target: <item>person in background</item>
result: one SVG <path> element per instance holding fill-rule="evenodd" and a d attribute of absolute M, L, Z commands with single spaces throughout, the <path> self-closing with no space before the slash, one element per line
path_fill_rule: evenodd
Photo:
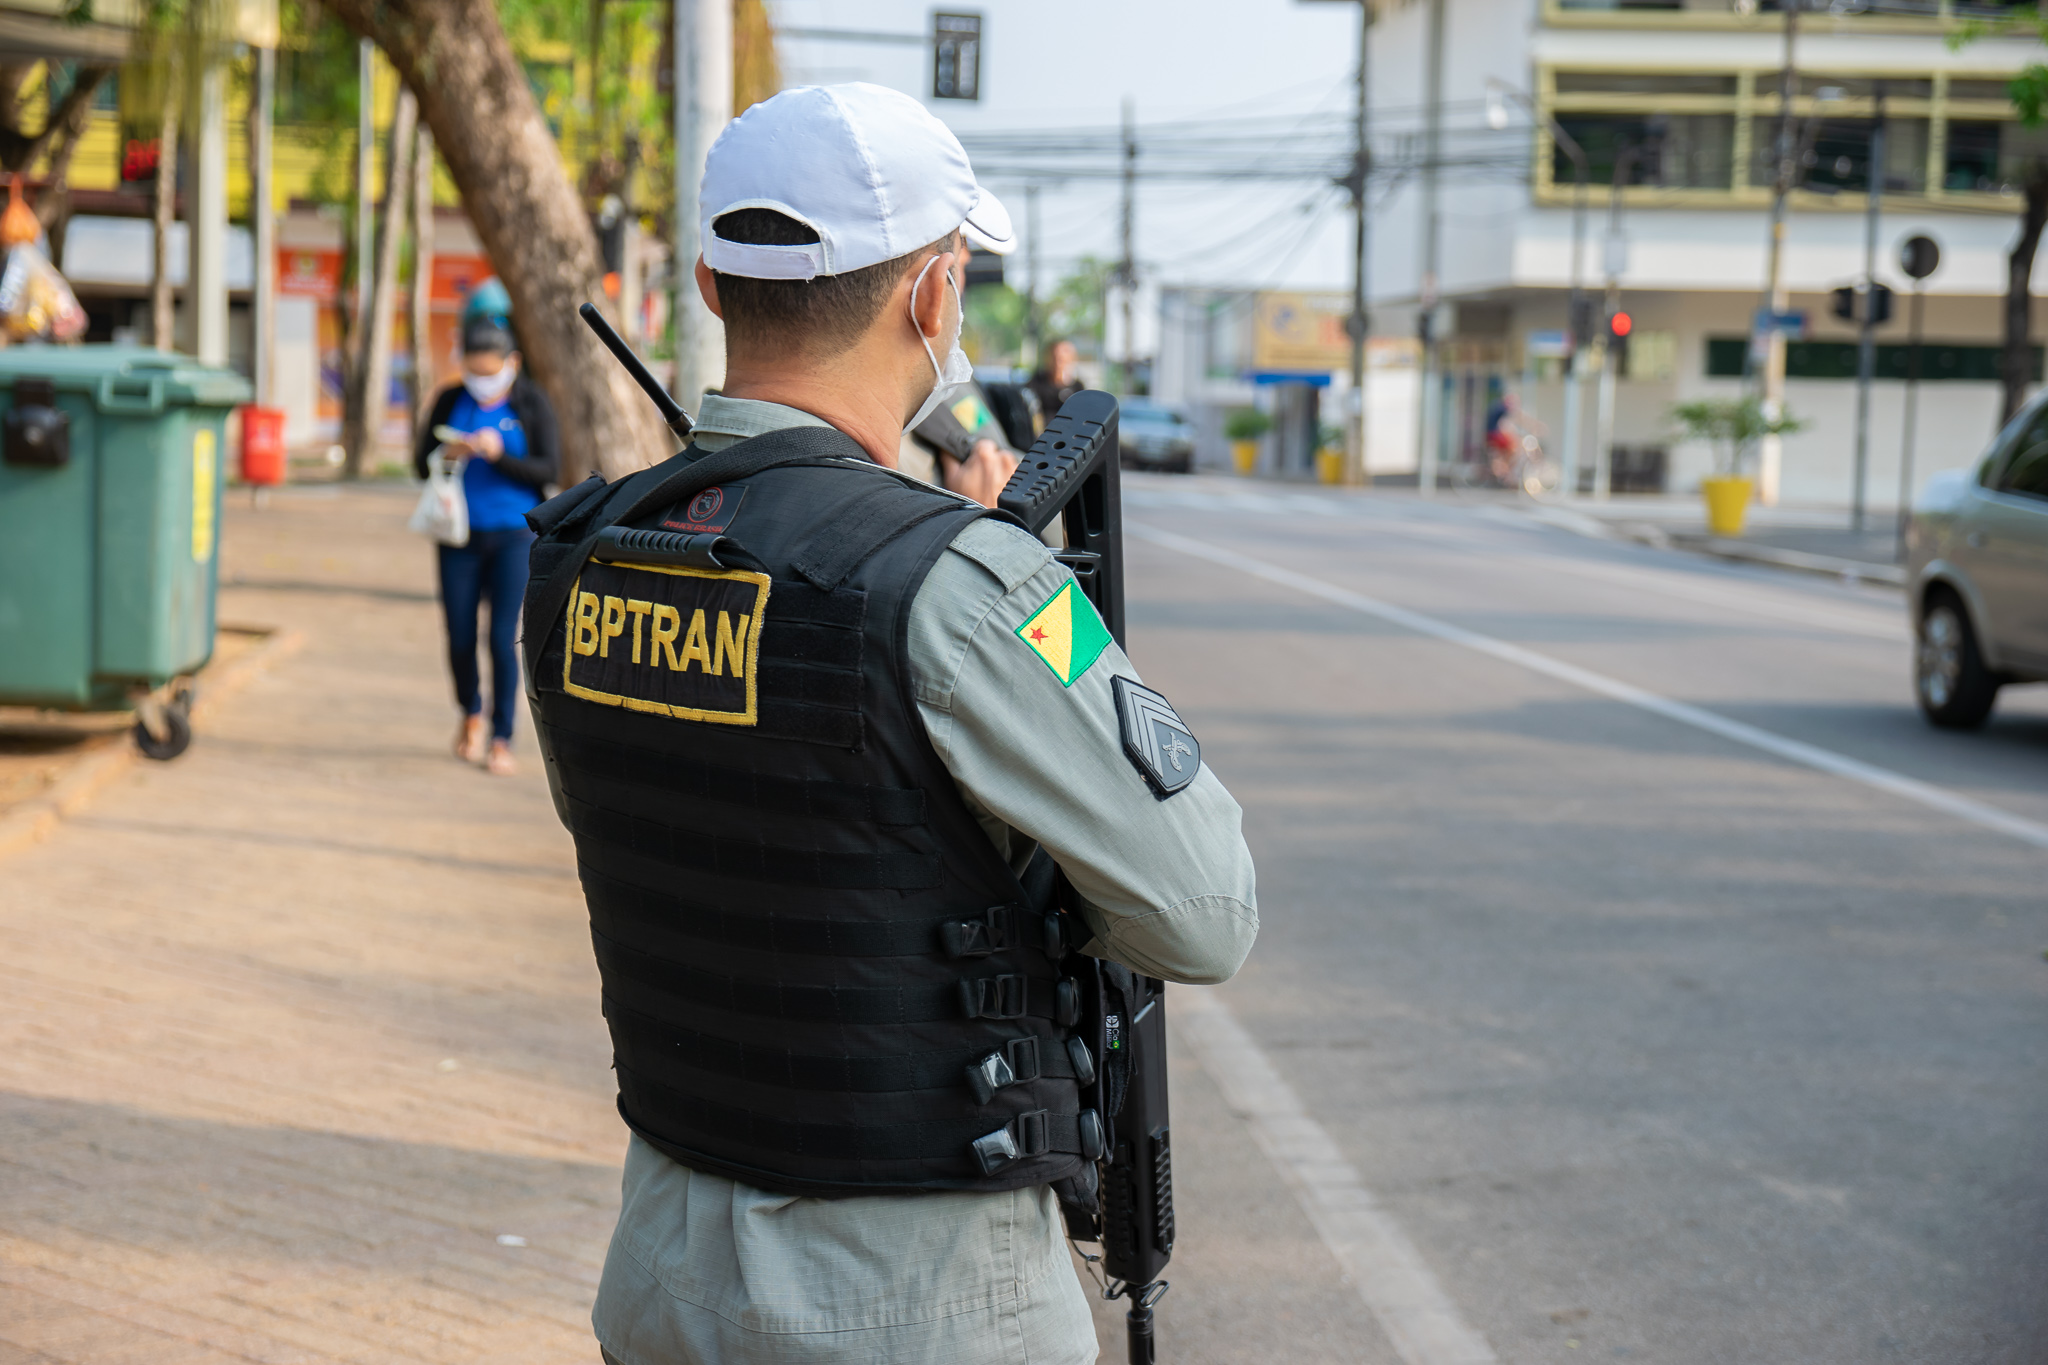
<path fill-rule="evenodd" d="M 480 313 L 465 318 L 462 334 L 464 378 L 438 394 L 416 441 L 415 474 L 424 480 L 434 448 L 444 445 L 450 455 L 466 456 L 462 479 L 471 530 L 465 546 L 439 546 L 439 578 L 456 699 L 464 711 L 454 750 L 466 762 L 483 762 L 490 773 L 503 776 L 515 771 L 510 745 L 514 714 L 523 701 L 516 638 L 533 535 L 523 519 L 559 472 L 557 420 L 542 390 L 521 374 L 515 339 L 502 318 Z M 482 709 L 478 656 L 478 613 L 485 599 L 489 604 L 493 704 L 488 731 Z"/>
<path fill-rule="evenodd" d="M 1009 447 L 1009 438 L 993 414 L 978 381 L 970 381 L 959 388 L 921 424 L 904 432 L 899 451 L 899 470 L 992 507 L 1020 461 L 1017 452 Z"/>
<path fill-rule="evenodd" d="M 1056 414 L 1065 402 L 1084 387 L 1078 373 L 1078 351 L 1072 342 L 1063 338 L 1052 341 L 1045 349 L 1039 366 L 1028 386 L 1039 402 L 1039 429 Z"/>

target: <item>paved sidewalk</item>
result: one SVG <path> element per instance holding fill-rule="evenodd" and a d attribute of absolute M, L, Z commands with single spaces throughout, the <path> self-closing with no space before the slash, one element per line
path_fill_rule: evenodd
<path fill-rule="evenodd" d="M 556 820 L 521 720 L 522 774 L 503 781 L 457 763 L 430 547 L 403 531 L 411 490 L 377 485 L 287 489 L 260 513 L 231 497 L 224 533 L 223 617 L 303 631 L 307 642 L 216 711 L 176 763 L 134 765 L 42 843 L 0 860 L 0 1365 L 596 1362 L 587 1316 L 615 1212 L 625 1131 L 617 1116 L 594 965 L 569 841 Z M 1180 1237 L 1160 1318 L 1160 1356 L 1181 1365 L 1258 1361 L 1392 1363 L 1393 1350 L 1281 1178 L 1179 1039 L 1171 1043 Z M 1105 1361 L 1124 1359 L 1123 1304 L 1096 1304 Z"/>
<path fill-rule="evenodd" d="M 429 547 L 403 531 L 407 491 L 294 489 L 257 514 L 231 498 L 224 535 L 223 617 L 304 628 L 308 644 L 212 717 L 182 760 L 135 768 L 44 843 L 0 863 L 0 1362 L 595 1361 L 586 1315 L 616 1203 L 623 1132 L 612 1109 L 608 1050 L 570 852 L 534 763 L 518 779 L 494 780 L 455 761 Z"/>

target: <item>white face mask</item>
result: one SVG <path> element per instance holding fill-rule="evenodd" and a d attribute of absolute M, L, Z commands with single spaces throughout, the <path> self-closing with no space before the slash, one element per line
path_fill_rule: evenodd
<path fill-rule="evenodd" d="M 470 396 L 481 406 L 492 406 L 507 393 L 516 377 L 516 367 L 508 361 L 495 375 L 481 375 L 465 372 L 463 383 Z"/>
<path fill-rule="evenodd" d="M 937 359 L 930 340 L 924 336 L 916 320 L 916 305 L 918 290 L 930 269 L 941 257 L 935 256 L 925 264 L 913 286 L 910 297 L 911 318 L 934 370 L 935 380 L 932 390 L 906 425 L 906 429 L 914 429 L 932 415 L 953 391 L 973 379 L 973 366 L 960 344 L 964 323 L 964 307 L 949 268 L 944 278 L 955 296 L 956 320 L 948 344 L 948 358 L 942 367 Z"/>

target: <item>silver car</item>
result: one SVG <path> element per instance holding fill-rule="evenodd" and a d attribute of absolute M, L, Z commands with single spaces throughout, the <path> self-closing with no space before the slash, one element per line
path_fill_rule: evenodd
<path fill-rule="evenodd" d="M 1977 467 L 1935 475 L 1913 509 L 1908 530 L 1909 601 L 1917 636 L 1915 678 L 1918 701 L 1929 722 L 1946 728 L 1975 728 L 1987 720 L 2000 687 L 2008 683 L 2048 681 L 2048 395 L 2028 406 L 2001 432 Z"/>

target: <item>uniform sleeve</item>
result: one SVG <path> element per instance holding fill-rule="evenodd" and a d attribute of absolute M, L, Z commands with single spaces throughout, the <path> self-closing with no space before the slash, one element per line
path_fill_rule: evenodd
<path fill-rule="evenodd" d="M 1258 928 L 1252 860 L 1241 831 L 1241 809 L 1206 764 L 1191 785 L 1160 801 L 1122 750 L 1111 678 L 1142 680 L 1114 642 L 1065 681 L 1017 631 L 1072 580 L 1043 544 L 1010 524 L 984 519 L 967 527 L 935 565 L 912 605 L 909 634 L 917 701 L 932 742 L 985 828 L 1014 866 L 1034 842 L 1045 847 L 1079 893 L 1094 938 L 1083 950 L 1166 980 L 1208 985 L 1231 977 L 1248 954 Z"/>

